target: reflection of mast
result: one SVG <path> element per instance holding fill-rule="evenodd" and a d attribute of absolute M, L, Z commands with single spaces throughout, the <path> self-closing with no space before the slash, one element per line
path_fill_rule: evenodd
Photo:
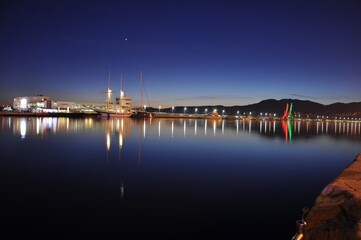
<path fill-rule="evenodd" d="M 120 187 L 121 199 L 124 197 L 124 187 L 123 180 Z"/>
<path fill-rule="evenodd" d="M 106 123 L 105 129 L 106 137 L 105 135 L 106 139 L 106 165 L 108 165 L 109 161 L 109 154 L 111 142 L 110 134 L 109 125 L 109 120 L 107 120 Z"/>
<path fill-rule="evenodd" d="M 125 120 L 121 119 L 121 128 L 120 130 L 118 125 L 118 138 L 119 144 L 118 142 L 119 146 L 119 149 L 122 149 L 123 143 L 123 124 L 124 122 L 123 121 Z"/>
<path fill-rule="evenodd" d="M 143 132 L 144 130 L 143 137 L 142 139 L 142 137 L 140 133 L 140 140 L 138 150 L 138 159 L 137 157 L 138 162 L 138 166 L 140 165 L 142 156 L 142 147 L 143 139 L 144 137 L 145 138 L 146 122 L 146 120 L 144 120 L 143 127 Z"/>

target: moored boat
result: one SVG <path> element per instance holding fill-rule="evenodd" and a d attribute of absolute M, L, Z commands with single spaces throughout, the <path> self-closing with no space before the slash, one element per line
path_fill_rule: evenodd
<path fill-rule="evenodd" d="M 154 116 L 154 114 L 146 111 L 145 109 L 145 105 L 143 105 L 143 94 L 144 90 L 143 87 L 142 72 L 140 72 L 140 83 L 141 101 L 141 108 L 137 111 L 134 114 L 133 112 L 132 118 L 142 119 L 147 118 L 153 118 Z"/>
<path fill-rule="evenodd" d="M 121 78 L 120 87 L 119 104 L 119 108 L 110 108 L 110 104 L 111 100 L 110 101 L 112 91 L 110 88 L 109 83 L 110 85 L 110 71 L 108 74 L 108 88 L 106 92 L 103 92 L 107 94 L 107 104 L 106 109 L 100 110 L 98 110 L 100 109 L 94 110 L 101 114 L 102 117 L 109 117 L 107 118 L 114 117 L 119 117 L 123 118 L 132 116 L 133 113 L 126 109 L 123 109 L 122 104 L 122 98 L 124 97 L 124 93 L 122 90 L 122 75 Z"/>
<path fill-rule="evenodd" d="M 230 115 L 226 117 L 226 120 L 236 120 L 236 116 Z"/>
<path fill-rule="evenodd" d="M 220 119 L 223 117 L 216 112 L 212 112 L 214 113 L 211 113 L 205 116 L 204 118 L 207 119 Z"/>
<path fill-rule="evenodd" d="M 100 113 L 102 117 L 109 117 L 107 118 L 114 117 L 131 117 L 133 113 L 123 110 L 115 110 L 115 111 L 112 109 L 108 109 L 103 110 L 99 110 L 96 112 Z"/>
<path fill-rule="evenodd" d="M 133 113 L 131 117 L 134 118 L 140 119 L 147 118 L 152 118 L 154 117 L 153 114 L 144 110 L 140 110 L 138 111 L 134 113 Z"/>

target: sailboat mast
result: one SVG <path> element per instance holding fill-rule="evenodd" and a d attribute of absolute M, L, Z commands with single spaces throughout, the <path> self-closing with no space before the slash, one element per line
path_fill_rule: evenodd
<path fill-rule="evenodd" d="M 140 71 L 140 84 L 141 98 L 141 109 L 145 110 L 144 109 L 144 108 L 143 101 L 144 103 L 143 99 L 144 101 L 143 96 L 143 88 L 142 75 L 142 71 Z"/>
<path fill-rule="evenodd" d="M 122 110 L 122 91 L 123 93 L 122 88 L 123 74 L 121 74 L 120 86 L 120 90 L 119 105 L 119 109 Z"/>
<path fill-rule="evenodd" d="M 107 97 L 107 109 L 109 109 L 110 100 L 111 96 L 110 83 L 110 71 L 108 71 L 108 82 Z"/>

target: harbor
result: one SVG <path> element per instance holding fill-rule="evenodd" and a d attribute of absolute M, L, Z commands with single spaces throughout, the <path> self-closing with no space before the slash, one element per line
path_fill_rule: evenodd
<path fill-rule="evenodd" d="M 37 221 L 44 223 L 40 226 L 58 229 L 64 222 L 71 226 L 81 226 L 86 227 L 90 224 L 107 224 L 109 233 L 115 236 L 171 235 L 179 229 L 179 220 L 183 221 L 182 230 L 175 239 L 185 239 L 200 235 L 211 239 L 214 235 L 228 238 L 241 234 L 251 235 L 263 222 L 265 214 L 275 220 L 267 224 L 265 231 L 257 236 L 266 237 L 271 234 L 283 239 L 291 239 L 295 232 L 295 221 L 300 218 L 301 209 L 306 206 L 311 207 L 323 188 L 352 162 L 353 157 L 358 154 L 361 140 L 361 122 L 288 121 L 260 119 L 239 119 L 235 121 L 207 119 L 159 118 L 142 119 L 93 117 L 89 118 L 49 117 L 17 117 L 1 116 L 0 121 L 0 139 L 2 143 L 2 155 L 5 160 L 0 163 L 4 178 L 7 184 L 3 191 L 9 204 L 3 213 L 9 225 L 19 224 L 30 233 L 35 234 L 40 231 Z M 219 226 L 211 231 L 207 228 L 215 223 Z M 48 221 L 42 222 L 45 217 Z"/>

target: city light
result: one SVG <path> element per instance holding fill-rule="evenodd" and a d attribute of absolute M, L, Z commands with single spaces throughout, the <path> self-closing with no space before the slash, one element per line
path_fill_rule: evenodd
<path fill-rule="evenodd" d="M 27 100 L 28 99 L 24 98 L 20 100 L 20 108 L 25 109 L 27 108 Z"/>

